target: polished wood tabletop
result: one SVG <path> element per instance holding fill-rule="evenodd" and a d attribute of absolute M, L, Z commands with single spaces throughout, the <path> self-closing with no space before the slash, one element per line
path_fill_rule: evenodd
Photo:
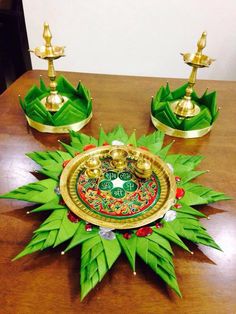
<path fill-rule="evenodd" d="M 126 258 L 121 256 L 104 278 L 84 300 L 80 302 L 80 249 L 76 248 L 70 251 L 64 256 L 59 255 L 63 246 L 32 254 L 14 262 L 10 260 L 24 248 L 31 238 L 33 232 L 48 215 L 44 213 L 26 215 L 27 210 L 33 208 L 29 203 L 11 200 L 0 200 L 0 313 L 12 313 L 16 314 L 37 313 L 151 313 L 236 313 L 236 202 L 232 200 L 199 207 L 211 220 L 201 219 L 202 223 L 220 246 L 223 252 L 199 245 L 188 244 L 194 256 L 173 245 L 176 273 L 183 298 L 177 297 L 141 260 L 137 260 L 137 275 L 134 276 Z M 122 124 L 130 134 L 136 128 L 138 136 L 155 130 L 150 121 L 150 100 L 162 84 L 166 84 L 167 79 L 138 77 L 86 74 L 62 72 L 75 87 L 80 79 L 90 89 L 93 99 L 93 109 L 94 117 L 82 132 L 97 137 L 100 123 L 106 131 L 111 131 L 117 124 Z M 58 138 L 69 143 L 69 135 L 44 134 L 28 127 L 23 113 L 18 102 L 18 94 L 24 95 L 33 84 L 38 84 L 40 73 L 46 78 L 46 71 L 31 71 L 26 73 L 7 89 L 0 97 L 1 116 L 0 131 L 0 193 L 5 193 L 24 184 L 37 181 L 33 174 L 36 164 L 23 154 L 33 151 L 54 150 L 59 148 Z M 197 81 L 196 90 L 200 95 L 207 88 L 218 91 L 218 104 L 221 109 L 220 115 L 211 133 L 199 139 L 176 139 L 171 151 L 172 153 L 195 154 L 205 155 L 205 158 L 198 169 L 211 171 L 195 181 L 234 197 L 236 196 L 236 82 L 210 81 Z M 185 82 L 183 80 L 168 79 L 171 89 L 176 88 Z M 168 143 L 174 139 L 166 135 L 164 143 Z"/>

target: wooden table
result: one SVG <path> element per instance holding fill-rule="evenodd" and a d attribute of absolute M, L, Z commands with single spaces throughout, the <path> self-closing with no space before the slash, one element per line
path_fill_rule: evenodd
<path fill-rule="evenodd" d="M 236 203 L 232 201 L 220 202 L 210 206 L 201 206 L 203 212 L 211 216 L 210 220 L 202 219 L 203 223 L 224 252 L 201 246 L 189 245 L 194 254 L 193 256 L 174 246 L 175 257 L 174 261 L 178 279 L 183 298 L 178 297 L 145 265 L 139 260 L 137 264 L 137 275 L 134 276 L 126 258 L 120 257 L 111 270 L 81 304 L 79 283 L 80 251 L 77 247 L 63 256 L 59 255 L 62 248 L 52 249 L 25 257 L 15 262 L 11 262 L 11 258 L 21 251 L 31 238 L 32 233 L 46 216 L 42 214 L 26 215 L 29 203 L 1 199 L 0 204 L 0 283 L 1 287 L 0 304 L 0 313 L 8 314 L 43 313 L 179 313 L 236 313 Z M 118 124 L 122 124 L 128 132 L 137 129 L 137 135 L 154 131 L 149 117 L 151 97 L 167 79 L 70 73 L 63 73 L 75 86 L 80 79 L 91 91 L 94 101 L 94 118 L 82 131 L 96 137 L 100 123 L 107 132 Z M 1 116 L 0 150 L 1 158 L 0 194 L 23 185 L 37 180 L 31 173 L 37 165 L 23 154 L 32 151 L 40 151 L 59 148 L 58 138 L 68 142 L 68 135 L 42 134 L 28 127 L 18 102 L 18 94 L 24 96 L 32 84 L 38 84 L 39 73 L 47 74 L 43 71 L 30 71 L 25 74 L 12 85 L 0 96 Z M 202 93 L 206 87 L 218 91 L 218 104 L 222 108 L 220 116 L 211 133 L 199 139 L 177 139 L 172 149 L 172 153 L 201 154 L 206 157 L 199 168 L 209 169 L 210 173 L 198 178 L 198 182 L 235 197 L 236 173 L 236 103 L 236 82 L 206 81 L 199 81 L 196 87 L 198 92 Z M 172 89 L 181 85 L 184 80 L 170 79 L 169 82 Z M 173 139 L 166 135 L 165 142 L 169 142 Z"/>

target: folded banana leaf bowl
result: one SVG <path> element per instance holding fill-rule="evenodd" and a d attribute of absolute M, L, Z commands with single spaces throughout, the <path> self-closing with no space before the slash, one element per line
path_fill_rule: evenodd
<path fill-rule="evenodd" d="M 192 101 L 196 103 L 200 108 L 200 112 L 196 116 L 189 118 L 185 118 L 179 117 L 172 111 L 171 106 L 173 102 L 181 99 L 185 96 L 185 92 L 187 84 L 182 85 L 181 87 L 173 91 L 170 90 L 168 83 L 167 83 L 166 87 L 162 86 L 158 91 L 156 95 L 152 100 L 151 107 L 151 118 L 154 126 L 163 131 L 168 135 L 172 135 L 178 137 L 189 138 L 193 138 L 202 136 L 208 133 L 211 129 L 214 123 L 218 116 L 219 111 L 217 108 L 216 95 L 215 91 L 208 93 L 207 89 L 203 95 L 199 97 L 194 90 L 191 96 Z"/>
<path fill-rule="evenodd" d="M 42 79 L 40 77 L 40 86 L 38 87 L 35 85 L 30 89 L 24 99 L 20 98 L 20 104 L 26 116 L 26 118 L 30 126 L 41 132 L 56 133 L 67 133 L 71 130 L 78 131 L 92 119 L 92 101 L 89 91 L 80 81 L 76 89 L 62 76 L 57 77 L 57 89 L 59 93 L 67 99 L 63 106 L 55 113 L 48 111 L 41 101 L 41 100 L 49 95 L 50 90 L 46 86 Z"/>

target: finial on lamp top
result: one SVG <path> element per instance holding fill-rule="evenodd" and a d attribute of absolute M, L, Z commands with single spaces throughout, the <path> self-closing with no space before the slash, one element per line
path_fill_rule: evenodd
<path fill-rule="evenodd" d="M 45 41 L 46 45 L 44 46 L 49 47 L 51 46 L 51 42 L 52 36 L 49 28 L 49 24 L 46 22 L 45 21 L 44 26 L 43 37 Z"/>
<path fill-rule="evenodd" d="M 206 39 L 207 33 L 205 32 L 203 32 L 201 37 L 198 41 L 197 43 L 198 51 L 196 52 L 201 53 L 202 51 L 206 46 Z"/>
<path fill-rule="evenodd" d="M 45 41 L 45 57 L 54 57 L 55 55 L 54 51 L 53 50 L 52 43 L 51 45 L 52 35 L 49 26 L 49 24 L 45 22 L 44 24 L 43 37 Z M 60 48 L 63 48 L 63 51 L 60 52 L 64 54 L 64 48 L 62 47 Z"/>

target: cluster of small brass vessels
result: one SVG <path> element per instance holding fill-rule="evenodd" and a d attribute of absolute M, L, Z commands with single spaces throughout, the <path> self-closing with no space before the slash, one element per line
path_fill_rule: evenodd
<path fill-rule="evenodd" d="M 136 160 L 134 167 L 134 172 L 137 177 L 141 178 L 146 179 L 150 177 L 152 173 L 152 165 L 151 161 L 144 157 L 137 151 L 131 155 L 130 156 L 125 148 L 116 147 L 109 150 L 109 156 L 111 159 L 111 163 L 110 161 L 111 168 L 120 171 L 126 168 L 128 159 L 129 158 Z M 100 158 L 97 156 L 91 156 L 85 163 L 86 173 L 89 178 L 99 178 L 102 174 L 101 164 L 102 165 Z"/>

